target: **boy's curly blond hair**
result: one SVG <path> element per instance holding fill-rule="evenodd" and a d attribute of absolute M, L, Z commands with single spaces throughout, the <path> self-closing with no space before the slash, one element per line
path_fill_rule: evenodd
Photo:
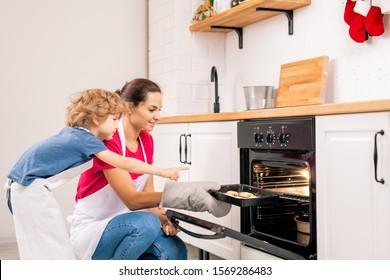
<path fill-rule="evenodd" d="M 122 115 L 126 110 L 127 106 L 120 96 L 117 93 L 108 91 L 103 89 L 90 89 L 79 93 L 70 99 L 70 104 L 66 110 L 66 126 L 89 128 L 92 120 L 95 116 L 99 121 L 103 121 L 110 115 Z"/>

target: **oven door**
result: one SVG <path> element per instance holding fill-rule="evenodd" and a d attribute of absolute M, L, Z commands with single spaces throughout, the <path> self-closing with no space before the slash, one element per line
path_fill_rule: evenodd
<path fill-rule="evenodd" d="M 241 208 L 241 232 L 243 233 L 303 256 L 307 259 L 316 259 L 316 206 L 315 183 L 315 155 L 314 151 L 267 151 L 251 149 L 241 149 L 241 183 L 262 189 L 278 193 L 280 198 L 279 202 L 272 205 Z M 295 219 L 299 219 L 307 218 L 309 223 L 309 231 L 304 233 L 300 232 L 297 227 L 298 223 Z"/>
<path fill-rule="evenodd" d="M 184 232 L 189 235 L 196 238 L 209 239 L 218 239 L 228 237 L 232 238 L 241 242 L 247 245 L 268 253 L 272 254 L 284 259 L 302 260 L 306 259 L 304 257 L 293 252 L 276 246 L 264 241 L 257 239 L 246 234 L 241 233 L 232 229 L 213 223 L 188 215 L 171 210 L 167 210 L 166 215 L 174 224 Z M 186 222 L 199 227 L 205 229 L 209 230 L 215 233 L 210 235 L 200 234 L 189 231 L 179 225 L 179 221 Z"/>

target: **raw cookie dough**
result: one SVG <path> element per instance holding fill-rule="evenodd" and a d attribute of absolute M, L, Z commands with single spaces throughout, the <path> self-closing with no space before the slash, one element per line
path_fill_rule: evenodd
<path fill-rule="evenodd" d="M 255 197 L 255 195 L 249 192 L 241 192 L 237 194 L 239 195 L 237 196 L 239 196 L 243 198 L 248 198 Z"/>
<path fill-rule="evenodd" d="M 231 191 L 227 191 L 226 194 L 227 195 L 232 196 L 233 197 L 238 196 L 238 192 L 230 190 Z"/>

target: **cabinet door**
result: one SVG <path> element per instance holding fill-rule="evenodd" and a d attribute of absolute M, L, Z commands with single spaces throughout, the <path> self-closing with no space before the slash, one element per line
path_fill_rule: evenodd
<path fill-rule="evenodd" d="M 179 137 L 184 134 L 188 134 L 188 123 L 183 123 L 181 124 L 167 124 L 157 125 L 153 131 L 154 147 L 154 164 L 158 167 L 165 168 L 176 167 L 185 165 L 180 161 L 184 159 L 184 155 L 179 153 L 180 141 L 182 139 L 182 145 L 184 145 L 183 137 Z M 154 184 L 156 191 L 162 191 L 166 180 L 167 179 L 156 176 L 154 176 Z M 188 171 L 180 171 L 180 181 L 188 182 Z"/>
<path fill-rule="evenodd" d="M 318 259 L 390 259 L 390 180 L 389 161 L 390 113 L 378 113 L 342 115 L 316 117 L 316 159 L 317 181 L 317 225 Z M 377 177 L 385 180 L 384 184 L 378 183 L 375 179 L 374 157 L 375 137 L 376 133 L 383 129 L 384 135 L 377 135 L 378 162 Z"/>
<path fill-rule="evenodd" d="M 237 146 L 237 122 L 201 122 L 203 123 L 169 124 L 158 125 L 153 133 L 155 148 L 154 162 L 156 166 L 163 167 L 170 167 L 184 165 L 179 161 L 180 156 L 179 151 L 180 135 L 185 134 L 190 135 L 187 139 L 187 161 L 191 162 L 189 171 L 181 172 L 181 176 L 180 181 L 215 181 L 221 184 L 226 184 L 239 183 L 239 150 Z M 236 240 L 228 238 L 213 240 L 198 239 L 182 233 L 178 235 L 186 242 L 220 257 L 226 259 L 240 259 L 240 243 Z M 216 218 L 208 213 L 199 213 L 181 210 L 180 212 L 231 228 L 240 231 L 240 209 L 234 205 L 229 214 L 221 218 Z M 186 223 L 182 223 L 182 226 L 194 232 L 206 234 L 215 234 Z M 162 191 L 165 181 L 166 180 L 155 176 L 155 187 L 156 191 Z M 182 160 L 184 158 L 182 150 Z"/>
<path fill-rule="evenodd" d="M 180 140 L 184 140 L 180 136 L 184 134 L 188 134 L 188 123 L 182 123 L 180 124 L 161 124 L 156 126 L 153 132 L 154 146 L 154 165 L 163 168 L 176 167 L 185 165 L 180 161 L 184 159 L 183 154 L 180 156 L 179 147 L 180 149 Z M 154 184 L 155 190 L 160 192 L 163 191 L 164 186 L 167 179 L 158 176 L 154 176 Z M 188 171 L 180 171 L 180 181 L 184 182 L 188 181 Z M 181 231 L 178 235 L 184 242 L 189 243 L 189 236 Z M 188 225 L 182 224 L 184 228 L 188 229 Z M 181 210 L 179 211 L 187 214 L 188 211 Z M 184 145 L 184 142 L 181 143 Z"/>
<path fill-rule="evenodd" d="M 191 137 L 191 149 L 190 153 L 191 163 L 189 174 L 189 181 L 215 181 L 221 184 L 239 184 L 239 150 L 237 146 L 237 122 L 231 122 L 219 122 L 189 123 L 189 130 Z M 226 238 L 214 240 L 208 240 L 190 237 L 190 243 L 193 245 L 225 259 L 240 259 L 240 243 L 236 240 L 230 238 Z M 206 212 L 202 213 L 188 213 L 199 218 L 240 231 L 240 209 L 234 205 L 229 214 L 221 218 L 217 218 Z M 189 229 L 194 232 L 206 234 L 213 234 L 190 224 Z"/>
<path fill-rule="evenodd" d="M 268 254 L 262 251 L 254 249 L 250 247 L 243 245 L 241 245 L 241 259 L 244 260 L 281 260 L 281 258 L 275 256 L 270 254 Z"/>

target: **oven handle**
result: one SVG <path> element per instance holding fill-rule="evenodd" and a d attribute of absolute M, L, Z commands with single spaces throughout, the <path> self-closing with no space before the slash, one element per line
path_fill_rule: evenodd
<path fill-rule="evenodd" d="M 286 258 L 297 260 L 304 260 L 306 259 L 302 256 L 292 252 L 276 246 L 264 241 L 255 238 L 250 236 L 220 225 L 216 224 L 191 216 L 171 210 L 167 210 L 165 214 L 168 218 L 184 232 L 192 236 L 197 238 L 208 239 L 217 239 L 227 237 L 233 238 L 246 244 L 261 250 L 267 252 Z M 205 235 L 192 232 L 178 225 L 177 219 L 206 229 L 217 233 L 214 235 Z"/>
<path fill-rule="evenodd" d="M 192 232 L 186 229 L 179 225 L 179 221 L 176 219 L 171 219 L 171 222 L 175 224 L 180 230 L 193 237 L 203 239 L 220 239 L 226 237 L 223 232 L 218 231 L 218 229 L 215 230 L 217 230 L 215 234 L 213 235 L 200 234 L 198 233 Z"/>
<path fill-rule="evenodd" d="M 167 210 L 165 214 L 171 221 L 173 223 L 181 230 L 189 235 L 197 238 L 206 239 L 220 239 L 226 237 L 226 236 L 222 231 L 222 230 L 221 226 L 210 222 L 206 221 L 181 213 L 171 210 Z M 208 235 L 192 232 L 186 229 L 179 225 L 179 221 L 177 220 L 180 220 L 209 230 L 215 232 L 215 234 L 213 235 Z"/>

